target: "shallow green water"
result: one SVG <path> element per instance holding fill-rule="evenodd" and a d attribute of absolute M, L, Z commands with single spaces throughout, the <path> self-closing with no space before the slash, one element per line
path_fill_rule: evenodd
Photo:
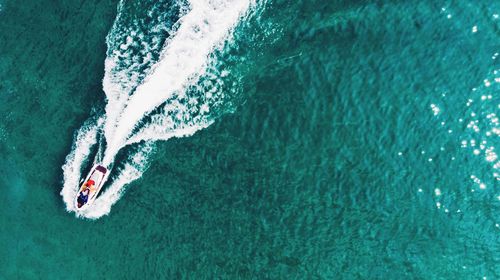
<path fill-rule="evenodd" d="M 233 44 L 218 55 L 217 66 L 229 70 L 237 91 L 226 85 L 225 90 L 237 92 L 223 107 L 234 112 L 217 118 L 214 124 L 190 137 L 173 139 L 158 144 L 148 169 L 139 180 L 133 182 L 108 215 L 94 221 L 81 219 L 66 211 L 60 193 L 63 184 L 61 167 L 72 146 L 74 134 L 94 110 L 104 107 L 105 98 L 102 88 L 106 50 L 105 39 L 117 14 L 117 3 L 98 1 L 44 1 L 20 4 L 8 0 L 0 4 L 0 142 L 1 198 L 0 279 L 126 279 L 149 278 L 166 279 L 460 279 L 500 279 L 499 211 L 500 199 L 497 159 L 487 158 L 488 148 L 500 149 L 495 116 L 499 114 L 500 66 L 500 5 L 495 1 L 410 1 L 402 5 L 388 1 L 269 1 L 256 4 L 249 16 L 236 27 Z M 478 131 L 468 124 L 477 120 Z"/>

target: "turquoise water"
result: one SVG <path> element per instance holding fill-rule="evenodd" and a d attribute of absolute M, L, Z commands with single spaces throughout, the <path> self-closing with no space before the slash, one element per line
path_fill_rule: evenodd
<path fill-rule="evenodd" d="M 205 36 L 174 55 L 162 54 L 166 46 L 175 46 L 182 24 L 176 23 L 190 12 L 189 1 L 130 1 L 120 6 L 117 1 L 41 1 L 21 4 L 6 0 L 0 1 L 0 152 L 1 156 L 0 279 L 140 279 L 483 279 L 500 279 L 499 160 L 496 154 L 500 148 L 498 116 L 500 107 L 500 4 L 494 1 L 409 1 L 403 4 L 390 1 L 269 1 L 253 3 L 213 47 L 209 59 L 193 72 L 165 72 L 165 82 L 187 77 L 186 85 L 162 100 L 161 106 L 130 123 L 130 136 L 142 140 L 121 148 L 114 157 L 114 173 L 94 212 L 81 215 L 73 212 L 61 193 L 72 189 L 66 167 L 76 166 L 75 174 L 84 176 L 99 149 L 94 144 L 88 157 L 77 135 L 87 131 L 104 138 L 104 154 L 113 154 L 114 124 L 123 124 L 119 116 L 111 123 L 110 96 L 127 97 L 141 91 L 139 84 L 150 84 L 152 71 L 159 61 L 179 62 L 178 69 L 198 61 L 182 55 L 206 43 Z M 143 131 L 156 124 L 168 131 Z M 193 136 L 178 134 L 185 128 L 193 129 Z M 82 156 L 81 167 L 68 155 Z M 177 137 L 155 142 L 169 133 Z M 138 178 L 126 178 L 128 170 Z M 117 62 L 106 69 L 105 62 Z"/>

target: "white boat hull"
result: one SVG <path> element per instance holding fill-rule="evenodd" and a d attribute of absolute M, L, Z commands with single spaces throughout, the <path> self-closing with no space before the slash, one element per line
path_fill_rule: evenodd
<path fill-rule="evenodd" d="M 86 209 L 94 202 L 102 188 L 108 177 L 110 173 L 108 169 L 101 165 L 97 164 L 92 167 L 92 168 L 80 187 L 78 191 L 74 201 L 75 207 L 79 212 Z M 86 183 L 91 179 L 95 182 L 95 186 L 94 190 L 89 192 L 87 202 L 80 207 L 79 208 L 78 198 L 81 192 L 87 188 Z"/>

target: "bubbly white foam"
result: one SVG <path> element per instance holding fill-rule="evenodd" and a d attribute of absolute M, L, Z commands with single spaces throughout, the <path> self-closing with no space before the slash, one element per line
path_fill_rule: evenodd
<path fill-rule="evenodd" d="M 173 38 L 167 44 L 162 54 L 161 58 L 143 84 L 139 85 L 133 94 L 127 101 L 123 110 L 119 113 L 115 111 L 120 104 L 116 106 L 110 106 L 106 108 L 107 115 L 112 115 L 117 119 L 113 123 L 107 122 L 105 129 L 106 137 L 109 141 L 104 160 L 105 164 L 112 161 L 118 151 L 128 142 L 131 132 L 144 115 L 150 112 L 162 104 L 176 92 L 182 94 L 191 78 L 201 76 L 210 54 L 216 45 L 227 36 L 229 32 L 249 6 L 249 0 L 208 1 L 202 0 L 191 0 L 190 5 L 191 9 L 181 20 L 180 26 Z M 158 135 L 158 139 L 164 139 L 163 135 Z M 140 140 L 139 136 L 134 138 Z"/>
<path fill-rule="evenodd" d="M 186 92 L 189 86 L 195 84 L 201 76 L 205 75 L 211 52 L 229 36 L 240 18 L 249 8 L 251 0 L 190 0 L 189 9 L 182 17 L 177 25 L 175 34 L 165 43 L 159 59 L 151 68 L 140 74 L 118 67 L 119 60 L 126 56 L 126 50 L 133 42 L 132 37 L 127 37 L 125 43 L 121 45 L 119 51 L 109 53 L 105 63 L 105 74 L 103 86 L 107 98 L 106 113 L 98 122 L 88 122 L 78 131 L 72 151 L 67 157 L 63 167 L 64 185 L 61 192 L 68 211 L 74 211 L 74 200 L 78 190 L 79 180 L 86 174 L 81 174 L 82 169 L 87 166 L 92 145 L 97 145 L 97 134 L 103 133 L 107 144 L 102 163 L 108 165 L 114 162 L 114 158 L 120 149 L 130 144 L 141 143 L 139 149 L 127 158 L 125 165 L 117 170 L 112 170 L 113 180 L 87 210 L 77 212 L 77 216 L 95 219 L 109 213 L 111 208 L 120 198 L 127 184 L 141 177 L 148 164 L 148 156 L 154 148 L 154 141 L 188 136 L 208 126 L 214 121 L 206 116 L 210 109 L 208 99 L 212 98 L 214 87 L 204 97 L 204 101 L 194 100 L 186 97 Z M 144 69 L 152 58 L 146 56 L 144 65 L 133 64 L 134 70 Z M 163 104 L 162 109 L 151 116 L 151 112 Z M 150 114 L 149 122 L 141 123 L 142 119 Z M 117 21 L 124 5 L 121 1 Z"/>

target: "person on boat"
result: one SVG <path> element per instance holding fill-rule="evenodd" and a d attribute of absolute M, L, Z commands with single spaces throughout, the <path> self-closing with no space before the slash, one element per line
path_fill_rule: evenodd
<path fill-rule="evenodd" d="M 95 185 L 95 181 L 91 179 L 89 179 L 85 184 L 86 187 L 90 187 L 94 185 Z"/>
<path fill-rule="evenodd" d="M 86 202 L 87 204 L 88 198 L 89 192 L 90 192 L 89 188 L 86 188 L 82 191 L 81 191 L 77 199 L 78 208 L 82 207 Z"/>

